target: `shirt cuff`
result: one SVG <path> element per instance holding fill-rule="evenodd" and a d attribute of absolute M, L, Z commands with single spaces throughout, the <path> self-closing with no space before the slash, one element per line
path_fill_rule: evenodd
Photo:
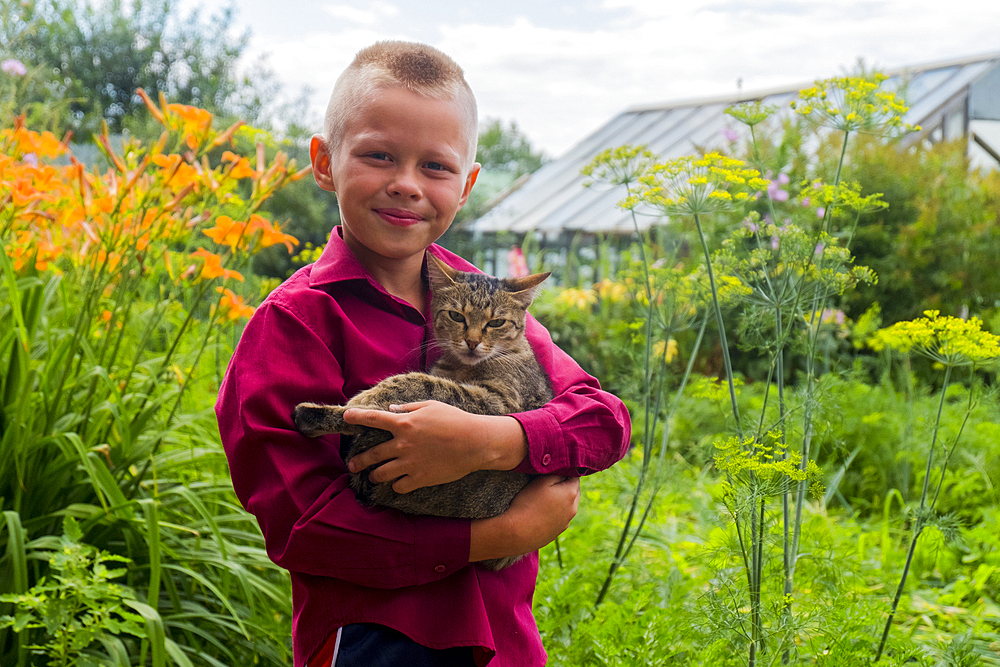
<path fill-rule="evenodd" d="M 470 564 L 471 520 L 458 519 L 419 517 L 421 522 L 433 521 L 436 525 L 430 526 L 424 525 L 418 534 L 432 536 L 426 540 L 415 539 L 413 544 L 414 552 L 414 578 L 417 585 L 426 584 L 443 578 Z"/>
<path fill-rule="evenodd" d="M 528 444 L 528 455 L 513 471 L 531 474 L 547 474 L 568 468 L 569 460 L 561 426 L 554 416 L 542 409 L 510 415 L 520 423 L 525 432 Z"/>

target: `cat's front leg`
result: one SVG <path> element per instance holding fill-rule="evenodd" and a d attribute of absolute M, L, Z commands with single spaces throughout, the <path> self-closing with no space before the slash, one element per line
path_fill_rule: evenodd
<path fill-rule="evenodd" d="M 348 407 L 343 406 L 331 406 L 312 403 L 301 403 L 296 406 L 293 415 L 293 419 L 297 430 L 308 437 L 313 437 L 333 433 L 356 435 L 364 431 L 364 427 L 347 423 L 342 416 Z"/>

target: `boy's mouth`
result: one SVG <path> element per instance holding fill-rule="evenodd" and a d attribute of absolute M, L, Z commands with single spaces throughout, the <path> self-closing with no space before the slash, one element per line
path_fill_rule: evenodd
<path fill-rule="evenodd" d="M 423 218 L 417 214 L 404 209 L 386 208 L 374 209 L 378 215 L 391 224 L 398 226 L 410 226 L 419 223 Z"/>

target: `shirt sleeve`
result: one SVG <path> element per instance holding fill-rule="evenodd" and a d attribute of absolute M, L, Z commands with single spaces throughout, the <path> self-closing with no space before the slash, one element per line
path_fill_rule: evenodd
<path fill-rule="evenodd" d="M 390 588 L 417 585 L 440 579 L 469 564 L 470 528 L 469 520 L 411 516 L 392 510 L 363 507 L 348 486 L 347 471 L 339 452 L 340 436 L 332 435 L 309 439 L 295 431 L 291 412 L 300 401 L 344 404 L 342 368 L 329 348 L 301 317 L 288 308 L 265 301 L 252 318 L 234 354 L 219 393 L 216 410 L 222 441 L 229 461 L 234 488 L 241 502 L 258 520 L 270 559 L 290 571 L 338 578 L 367 587 Z"/>
<path fill-rule="evenodd" d="M 620 399 L 602 390 L 598 381 L 584 371 L 573 359 L 554 344 L 547 330 L 529 314 L 526 325 L 526 335 L 540 363 L 549 375 L 555 397 L 542 408 L 512 415 L 523 426 L 528 442 L 528 457 L 515 469 L 521 472 L 575 476 L 585 475 L 606 469 L 622 458 L 627 451 L 631 436 L 631 426 L 628 411 Z"/>

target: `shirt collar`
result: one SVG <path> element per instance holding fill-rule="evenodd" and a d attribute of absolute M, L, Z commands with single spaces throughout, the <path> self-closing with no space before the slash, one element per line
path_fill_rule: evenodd
<path fill-rule="evenodd" d="M 310 273 L 309 284 L 312 287 L 350 280 L 365 280 L 383 292 L 381 287 L 357 259 L 344 240 L 342 234 L 342 227 L 339 225 L 334 228 L 329 240 L 320 257 L 314 264 Z M 453 268 L 463 271 L 479 272 L 475 267 L 457 255 L 433 243 L 427 250 Z M 426 258 L 424 272 L 426 276 Z"/>

